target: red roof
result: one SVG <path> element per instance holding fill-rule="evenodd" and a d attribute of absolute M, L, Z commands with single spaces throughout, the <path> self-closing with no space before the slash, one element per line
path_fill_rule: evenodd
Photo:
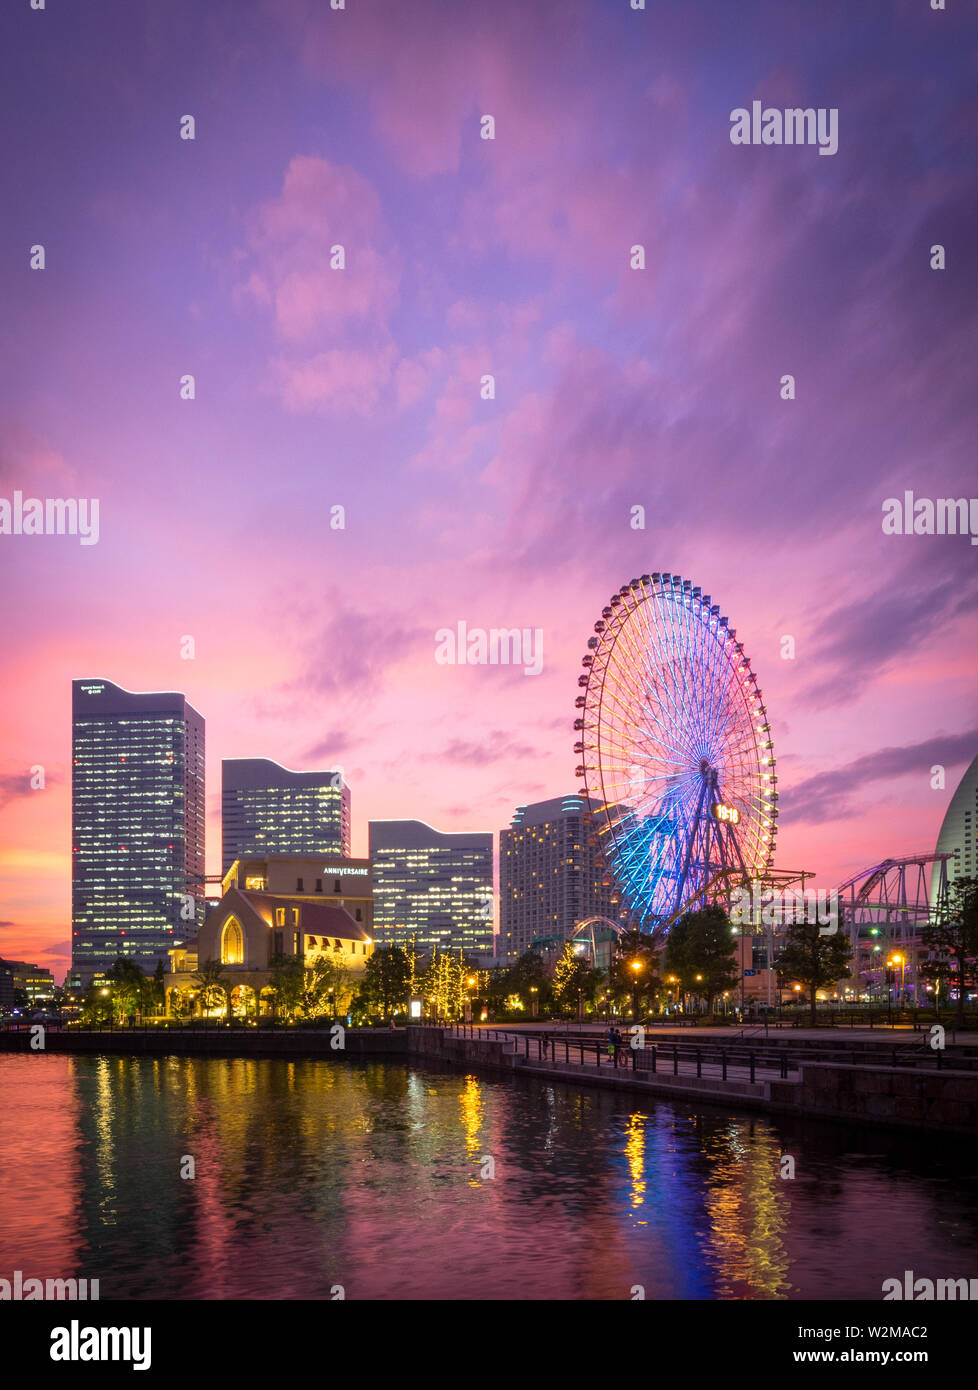
<path fill-rule="evenodd" d="M 262 916 L 270 916 L 273 924 L 275 908 L 297 908 L 299 912 L 299 930 L 302 934 L 371 942 L 364 928 L 347 910 L 332 903 L 311 900 L 299 902 L 294 898 L 254 892 L 231 888 L 228 893 L 237 893 L 251 905 Z M 288 911 L 286 917 L 286 928 L 295 927 Z"/>

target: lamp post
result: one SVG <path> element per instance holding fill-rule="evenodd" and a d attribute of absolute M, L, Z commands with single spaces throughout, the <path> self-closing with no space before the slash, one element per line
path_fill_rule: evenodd
<path fill-rule="evenodd" d="M 888 967 L 892 968 L 899 965 L 901 969 L 900 998 L 902 1004 L 905 993 L 905 958 L 900 954 L 894 954 L 888 962 Z M 894 982 L 894 992 L 895 990 L 895 980 Z"/>
<path fill-rule="evenodd" d="M 635 959 L 630 962 L 630 967 L 633 972 L 632 1007 L 633 1018 L 637 1018 L 637 997 L 638 977 L 644 967 L 643 962 L 639 959 Z"/>

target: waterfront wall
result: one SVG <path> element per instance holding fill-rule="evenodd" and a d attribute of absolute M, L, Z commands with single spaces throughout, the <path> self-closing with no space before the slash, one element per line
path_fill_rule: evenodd
<path fill-rule="evenodd" d="M 978 1133 L 978 1073 L 949 1070 L 918 1070 L 880 1066 L 864 1067 L 804 1062 L 798 1082 L 771 1081 L 768 1085 L 771 1108 L 819 1118 L 973 1134 Z"/>
<path fill-rule="evenodd" d="M 403 1057 L 406 1049 L 404 1030 L 374 1029 L 345 1029 L 343 1049 L 333 1049 L 331 1031 L 292 1029 L 273 1030 L 215 1029 L 200 1030 L 155 1028 L 84 1031 L 45 1029 L 43 1052 L 52 1054 L 196 1055 L 217 1056 L 309 1056 L 338 1059 L 350 1056 L 394 1055 Z M 31 1052 L 31 1029 L 0 1031 L 0 1052 Z"/>

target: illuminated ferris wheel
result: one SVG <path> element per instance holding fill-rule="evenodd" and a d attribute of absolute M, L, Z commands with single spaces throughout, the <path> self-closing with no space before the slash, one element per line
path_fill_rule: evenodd
<path fill-rule="evenodd" d="M 710 597 L 678 575 L 654 573 L 632 581 L 613 596 L 595 624 L 578 682 L 575 753 L 594 814 L 593 828 L 605 866 L 622 893 L 622 915 L 644 932 L 662 931 L 685 907 L 725 897 L 732 884 L 762 877 L 772 866 L 776 841 L 777 803 L 775 760 L 766 707 L 742 643 Z"/>

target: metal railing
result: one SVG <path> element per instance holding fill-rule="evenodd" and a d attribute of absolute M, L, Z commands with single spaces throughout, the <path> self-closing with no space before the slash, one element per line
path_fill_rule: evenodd
<path fill-rule="evenodd" d="M 642 1048 L 632 1048 L 627 1038 L 613 1048 L 607 1041 L 592 1034 L 549 1033 L 545 1030 L 511 1029 L 460 1024 L 446 1026 L 447 1033 L 490 1041 L 508 1040 L 528 1060 L 580 1065 L 609 1065 L 617 1069 L 630 1066 L 626 1058 L 631 1057 L 631 1070 L 647 1070 L 656 1073 L 663 1058 L 671 1059 L 675 1075 L 681 1063 L 695 1065 L 700 1078 L 703 1065 L 720 1066 L 720 1078 L 726 1081 L 730 1067 L 747 1068 L 753 1083 L 758 1070 L 776 1073 L 782 1080 L 802 1065 L 820 1062 L 837 1065 L 870 1066 L 972 1070 L 978 1067 L 978 1058 L 968 1055 L 946 1057 L 944 1049 L 932 1049 L 925 1044 L 911 1043 L 861 1054 L 851 1049 L 830 1049 L 752 1046 L 723 1041 L 667 1042 L 646 1039 Z M 649 1058 L 649 1065 L 637 1066 L 639 1054 Z"/>

